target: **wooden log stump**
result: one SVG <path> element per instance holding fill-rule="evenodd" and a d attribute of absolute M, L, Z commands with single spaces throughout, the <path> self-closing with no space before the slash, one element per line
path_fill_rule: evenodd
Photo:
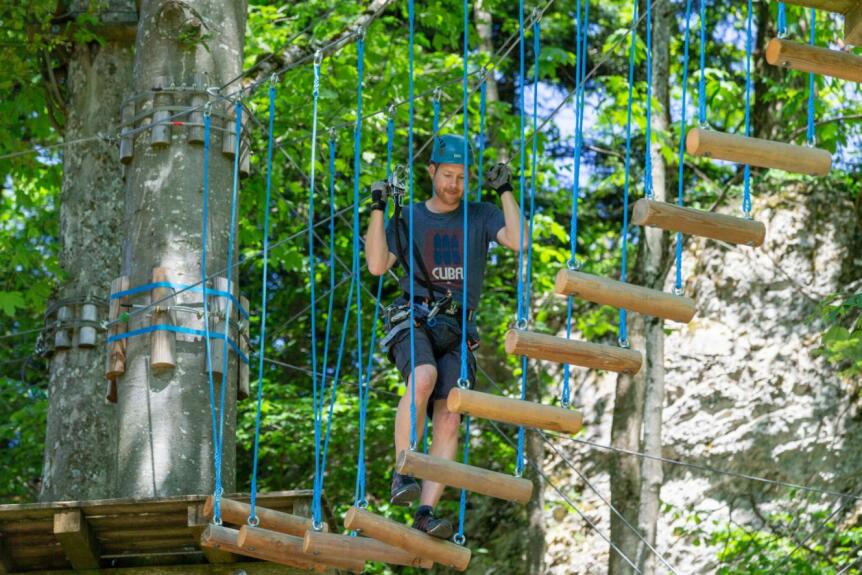
<path fill-rule="evenodd" d="M 506 334 L 505 347 L 507 353 L 519 356 L 524 355 L 531 358 L 596 369 L 634 374 L 641 370 L 642 358 L 640 353 L 630 349 L 575 340 L 523 330 L 512 329 Z"/>
<path fill-rule="evenodd" d="M 306 559 L 284 555 L 273 555 L 264 550 L 246 548 L 242 548 L 238 545 L 239 531 L 235 529 L 222 526 L 208 525 L 200 537 L 200 545 L 203 549 L 207 549 L 251 557 L 296 568 L 321 572 L 327 571 L 328 566 Z"/>
<path fill-rule="evenodd" d="M 684 323 L 690 322 L 695 313 L 695 303 L 693 299 L 619 281 L 573 270 L 561 269 L 555 278 L 555 290 L 557 294 L 578 297 L 599 304 L 612 306 L 643 314 Z"/>
<path fill-rule="evenodd" d="M 368 536 L 405 550 L 412 554 L 432 561 L 441 565 L 453 568 L 459 571 L 465 571 L 470 562 L 471 551 L 467 548 L 436 538 L 418 530 L 384 517 L 373 514 L 366 510 L 355 507 L 351 507 L 348 511 L 345 520 L 345 528 L 360 531 Z"/>
<path fill-rule="evenodd" d="M 753 220 L 678 206 L 668 203 L 642 198 L 635 203 L 632 214 L 632 225 L 644 225 L 722 241 L 733 244 L 755 247 L 762 245 L 765 239 L 766 229 L 764 223 Z"/>
<path fill-rule="evenodd" d="M 304 538 L 246 525 L 240 529 L 237 542 L 240 549 L 264 553 L 269 557 L 282 558 L 290 561 L 297 559 L 320 565 L 325 565 L 358 573 L 364 570 L 365 560 L 346 556 L 329 556 L 324 559 L 315 557 L 303 551 Z"/>
<path fill-rule="evenodd" d="M 258 527 L 269 530 L 281 532 L 299 537 L 303 536 L 308 530 L 312 529 L 312 519 L 293 514 L 255 506 L 255 514 L 259 522 Z M 230 499 L 220 498 L 220 515 L 223 522 L 240 526 L 246 524 L 251 512 L 251 504 Z M 208 496 L 204 505 L 204 514 L 207 519 L 212 520 L 214 512 L 214 496 Z M 328 531 L 328 526 L 325 522 L 322 529 L 324 532 Z"/>
<path fill-rule="evenodd" d="M 448 394 L 447 403 L 448 411 L 510 424 L 572 434 L 576 434 L 582 429 L 583 419 L 580 414 L 572 410 L 559 407 L 539 404 L 519 399 L 509 398 L 466 389 L 456 388 Z"/>
<path fill-rule="evenodd" d="M 168 331 L 158 330 L 151 333 L 151 357 L 151 369 L 160 370 L 172 369 L 176 366 L 174 350 L 175 344 L 175 333 Z M 151 319 L 151 325 L 172 325 L 171 313 L 169 307 L 174 303 L 171 297 L 173 290 L 169 288 L 158 287 L 151 290 L 152 303 L 159 302 L 153 308 Z M 152 273 L 152 283 L 168 282 L 168 269 L 164 267 L 154 267 Z"/>
<path fill-rule="evenodd" d="M 832 157 L 828 151 L 812 147 L 796 145 L 693 127 L 688 133 L 686 139 L 686 149 L 689 154 L 734 162 L 758 167 L 769 168 L 810 175 L 827 175 L 831 169 Z"/>
<path fill-rule="evenodd" d="M 838 78 L 858 83 L 862 82 L 862 57 L 846 52 L 823 48 L 779 38 L 774 38 L 769 41 L 765 53 L 768 64 L 800 71 Z"/>
<path fill-rule="evenodd" d="M 323 561 L 328 557 L 351 557 L 368 561 L 430 569 L 434 565 L 433 561 L 421 558 L 400 548 L 392 546 L 372 538 L 328 533 L 310 530 L 304 535 L 303 551 Z"/>
<path fill-rule="evenodd" d="M 447 459 L 405 449 L 399 455 L 396 467 L 398 473 L 436 482 L 449 486 L 513 502 L 526 503 L 532 498 L 533 483 L 529 480 L 468 465 Z"/>

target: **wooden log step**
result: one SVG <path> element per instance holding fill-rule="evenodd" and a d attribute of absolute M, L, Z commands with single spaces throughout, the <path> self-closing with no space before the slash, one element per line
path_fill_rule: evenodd
<path fill-rule="evenodd" d="M 242 548 L 238 545 L 239 531 L 223 526 L 209 525 L 201 536 L 200 544 L 202 548 L 251 557 L 292 567 L 320 572 L 326 571 L 328 567 L 322 563 L 318 563 L 306 558 L 284 554 L 279 556 L 273 555 L 263 550 L 246 548 Z"/>
<path fill-rule="evenodd" d="M 368 536 L 405 550 L 412 554 L 459 571 L 465 571 L 470 562 L 471 551 L 467 548 L 436 538 L 416 529 L 389 519 L 373 514 L 366 510 L 351 506 L 345 517 L 345 528 L 360 531 Z"/>
<path fill-rule="evenodd" d="M 566 433 L 575 434 L 582 429 L 583 417 L 575 411 L 561 407 L 544 405 L 518 399 L 504 397 L 466 389 L 455 388 L 450 391 L 447 400 L 447 406 L 450 411 L 505 423 Z"/>
<path fill-rule="evenodd" d="M 397 473 L 408 475 L 504 500 L 526 504 L 532 497 L 533 483 L 529 480 L 464 464 L 448 459 L 409 450 L 400 452 L 396 465 Z"/>
<path fill-rule="evenodd" d="M 557 294 L 578 297 L 595 303 L 612 306 L 643 314 L 684 323 L 690 322 L 695 313 L 695 303 L 693 299 L 594 275 L 567 269 L 560 269 L 555 280 L 555 290 Z"/>
<path fill-rule="evenodd" d="M 351 557 L 367 561 L 380 562 L 392 565 L 401 565 L 429 569 L 435 565 L 433 561 L 419 557 L 400 548 L 392 546 L 372 538 L 320 532 L 309 530 L 305 535 L 303 545 L 303 552 L 323 560 L 329 557 Z"/>
<path fill-rule="evenodd" d="M 764 243 L 766 232 L 765 225 L 758 221 L 679 206 L 673 204 L 642 198 L 635 203 L 632 214 L 632 224 L 649 226 L 722 241 L 733 244 L 740 244 L 756 247 Z"/>
<path fill-rule="evenodd" d="M 803 43 L 777 38 L 773 38 L 768 42 L 765 54 L 769 64 L 795 70 L 843 79 L 853 82 L 862 83 L 862 57 L 846 52 L 819 47 Z"/>
<path fill-rule="evenodd" d="M 702 156 L 765 168 L 770 168 L 811 175 L 827 175 L 831 168 L 832 158 L 828 151 L 812 147 L 796 145 L 693 127 L 688 133 L 686 139 L 686 148 L 689 154 L 696 156 Z"/>
<path fill-rule="evenodd" d="M 298 558 L 304 561 L 311 561 L 317 564 L 325 564 L 331 567 L 348 570 L 352 572 L 361 573 L 364 569 L 365 561 L 359 558 L 344 556 L 329 556 L 324 559 L 303 552 L 303 538 L 283 533 L 246 525 L 239 530 L 237 542 L 240 549 L 261 552 L 271 557 L 292 560 Z"/>
<path fill-rule="evenodd" d="M 284 512 L 263 508 L 256 504 L 255 513 L 259 521 L 258 528 L 281 532 L 302 538 L 307 530 L 312 529 L 312 519 Z M 251 509 L 251 504 L 229 499 L 220 498 L 220 514 L 223 522 L 240 526 L 247 524 Z M 204 514 L 207 519 L 212 519 L 214 511 L 214 496 L 207 496 L 204 507 Z M 324 522 L 322 531 L 328 531 L 328 525 Z"/>
<path fill-rule="evenodd" d="M 640 353 L 630 349 L 575 340 L 523 330 L 512 329 L 506 334 L 505 347 L 507 353 L 519 356 L 524 355 L 530 358 L 551 361 L 595 369 L 635 374 L 641 369 L 642 357 Z"/>
<path fill-rule="evenodd" d="M 845 18 L 844 29 L 844 40 L 846 44 L 855 45 L 862 45 L 862 1 L 858 0 L 786 0 L 786 4 L 791 4 L 799 6 L 843 14 Z"/>

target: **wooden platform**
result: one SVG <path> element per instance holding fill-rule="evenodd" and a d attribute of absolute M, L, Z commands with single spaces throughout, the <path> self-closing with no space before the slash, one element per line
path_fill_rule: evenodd
<path fill-rule="evenodd" d="M 278 573 L 291 574 L 303 571 L 237 557 L 229 554 L 200 550 L 199 538 L 207 523 L 203 511 L 206 494 L 155 499 L 123 499 L 90 501 L 0 505 L 0 575 L 15 573 L 63 573 L 83 569 L 101 568 L 103 572 L 132 575 L 148 573 L 198 574 L 231 574 L 242 568 L 248 575 Z M 259 506 L 306 516 L 310 506 L 312 493 L 310 489 L 258 494 Z M 232 494 L 225 497 L 247 501 L 248 494 Z M 324 502 L 325 518 L 331 524 L 334 518 Z"/>

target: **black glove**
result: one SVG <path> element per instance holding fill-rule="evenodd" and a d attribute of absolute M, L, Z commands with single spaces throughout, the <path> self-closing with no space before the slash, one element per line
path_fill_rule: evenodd
<path fill-rule="evenodd" d="M 378 181 L 371 184 L 371 195 L 372 199 L 371 210 L 375 210 L 386 211 L 386 207 L 387 199 L 390 194 L 389 184 L 385 181 Z"/>
<path fill-rule="evenodd" d="M 488 187 L 495 191 L 499 196 L 506 192 L 512 192 L 513 188 L 511 182 L 511 168 L 506 164 L 502 163 L 498 163 L 490 169 L 486 177 L 486 183 Z"/>

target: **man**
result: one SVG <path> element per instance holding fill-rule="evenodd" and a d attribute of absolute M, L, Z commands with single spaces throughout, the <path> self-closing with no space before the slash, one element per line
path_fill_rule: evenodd
<path fill-rule="evenodd" d="M 389 356 L 407 382 L 407 389 L 398 406 L 394 430 L 396 456 L 410 447 L 411 415 L 411 396 L 415 390 L 417 443 L 421 441 L 426 413 L 432 418 L 433 438 L 430 455 L 453 459 L 456 453 L 461 416 L 448 411 L 446 401 L 449 391 L 456 386 L 461 375 L 461 330 L 464 274 L 463 255 L 464 138 L 453 135 L 443 135 L 436 138 L 428 171 L 431 177 L 433 193 L 431 198 L 404 208 L 413 210 L 414 246 L 409 246 L 408 214 L 401 216 L 399 208 L 384 231 L 387 183 L 373 185 L 371 213 L 366 242 L 366 260 L 369 271 L 378 277 L 386 272 L 398 261 L 403 267 L 399 282 L 404 295 L 385 310 L 387 335 L 383 341 L 389 352 Z M 468 380 L 471 386 L 475 381 L 475 358 L 472 351 L 479 344 L 473 312 L 478 306 L 490 241 L 494 241 L 517 252 L 520 240 L 520 213 L 512 191 L 510 170 L 506 165 L 498 164 L 489 173 L 487 185 L 499 194 L 502 210 L 487 202 L 470 202 L 468 217 L 468 341 Z M 425 480 L 421 488 L 414 478 L 394 473 L 390 501 L 397 505 L 408 505 L 418 498 L 421 504 L 414 516 L 413 527 L 446 540 L 453 534 L 451 522 L 434 516 L 433 510 L 440 498 L 445 485 Z M 411 248 L 414 254 L 414 316 L 416 320 L 414 342 L 415 366 L 412 370 L 409 319 L 410 274 L 408 268 Z M 468 147 L 468 166 L 472 163 Z"/>

